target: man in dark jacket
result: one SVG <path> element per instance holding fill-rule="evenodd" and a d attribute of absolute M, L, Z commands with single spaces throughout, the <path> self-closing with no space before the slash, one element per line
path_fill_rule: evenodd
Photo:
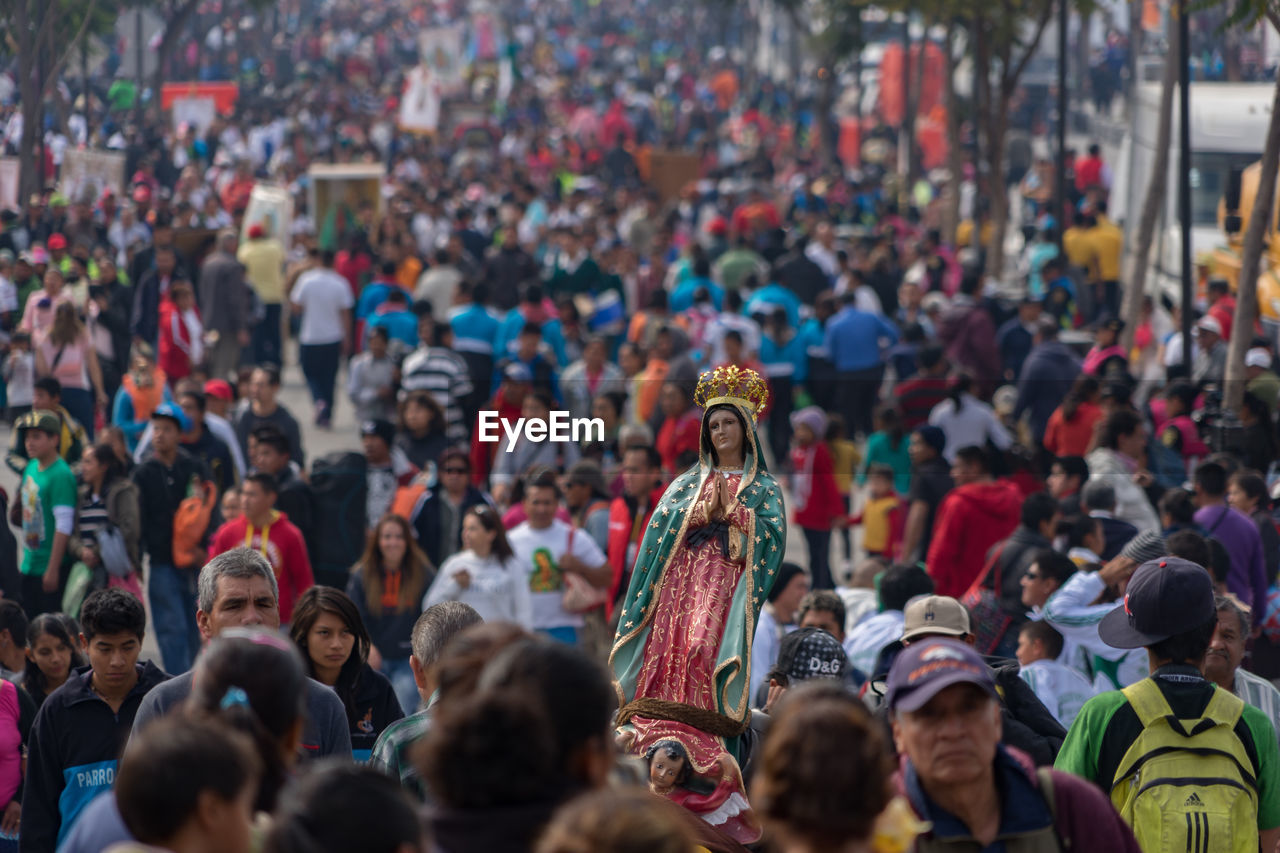
<path fill-rule="evenodd" d="M 415 509 L 411 522 L 419 545 L 424 550 L 434 566 L 439 567 L 447 558 L 461 549 L 461 525 L 464 514 L 473 507 L 490 503 L 484 493 L 470 485 L 471 475 L 470 459 L 466 453 L 457 449 L 451 449 L 442 454 L 439 466 L 439 485 L 425 494 Z"/>
<path fill-rule="evenodd" d="M 820 266 L 806 255 L 808 239 L 800 236 L 793 244 L 791 251 L 778 260 L 776 267 L 776 277 L 779 282 L 798 296 L 804 305 L 812 305 L 816 303 L 818 294 L 830 288 L 830 280 Z"/>
<path fill-rule="evenodd" d="M 310 486 L 296 471 L 290 456 L 290 443 L 286 435 L 273 424 L 268 423 L 256 428 L 251 434 L 253 447 L 250 463 L 258 472 L 275 476 L 277 487 L 275 508 L 285 514 L 300 531 L 310 551 L 314 544 L 315 498 Z"/>
<path fill-rule="evenodd" d="M 983 587 L 995 590 L 1002 610 L 1013 621 L 992 654 L 1005 658 L 1012 658 L 1016 652 L 1019 626 L 1026 621 L 1026 608 L 1022 603 L 1022 579 L 1040 551 L 1051 548 L 1054 534 L 1060 515 L 1057 501 L 1047 493 L 1039 492 L 1028 496 L 1023 502 L 1020 512 L 1020 524 L 1007 539 L 995 546 L 989 554 L 989 563 L 994 558 L 992 569 L 983 580 Z M 998 576 L 1000 588 L 994 589 Z"/>
<path fill-rule="evenodd" d="M 503 230 L 501 245 L 489 250 L 485 266 L 485 272 L 493 304 L 502 312 L 517 307 L 522 286 L 539 278 L 539 271 L 533 258 L 519 244 L 517 227 L 511 226 Z"/>
<path fill-rule="evenodd" d="M 1053 412 L 1062 402 L 1081 370 L 1081 363 L 1078 357 L 1057 338 L 1058 327 L 1051 317 L 1042 317 L 1038 322 L 1035 346 L 1023 364 L 1018 385 L 1018 395 L 1013 415 L 1016 420 L 1027 414 L 1033 438 L 1038 445 L 1042 441 L 1048 421 Z"/>
<path fill-rule="evenodd" d="M 110 334 L 113 358 L 107 359 L 98 354 L 103 377 L 104 389 L 108 397 L 113 399 L 130 364 L 130 329 L 134 295 L 131 289 L 120 283 L 114 261 L 108 256 L 98 263 L 99 279 L 97 285 L 89 288 L 89 298 L 98 304 L 97 322 Z"/>
<path fill-rule="evenodd" d="M 89 665 L 73 672 L 66 683 L 45 701 L 32 728 L 22 807 L 20 850 L 25 851 L 55 851 L 86 806 L 96 797 L 111 789 L 117 764 L 142 699 L 152 689 L 169 678 L 152 663 L 138 664 L 145 631 L 146 615 L 140 600 L 122 589 L 106 589 L 92 593 L 83 604 L 80 617 L 82 632 L 80 640 L 86 649 Z"/>
<path fill-rule="evenodd" d="M 134 469 L 132 477 L 139 490 L 139 507 L 144 520 L 142 545 L 150 560 L 149 591 L 157 640 L 166 671 L 176 674 L 187 671 L 199 649 L 200 639 L 195 620 L 195 588 L 198 569 L 206 562 L 200 554 L 190 565 L 176 566 L 173 547 L 174 517 L 178 506 L 195 484 L 209 480 L 211 476 L 203 463 L 179 447 L 180 435 L 191 430 L 190 420 L 182 409 L 173 403 L 162 403 L 152 415 L 154 456 Z M 217 528 L 216 520 L 210 520 L 205 539 Z"/>
<path fill-rule="evenodd" d="M 135 283 L 131 319 L 131 331 L 133 336 L 142 340 L 155 348 L 158 341 L 158 319 L 160 302 L 167 294 L 172 284 L 180 278 L 177 268 L 177 256 L 172 246 L 155 246 L 154 251 L 154 263 L 142 271 L 140 279 L 130 279 Z"/>
<path fill-rule="evenodd" d="M 236 259 L 237 235 L 233 230 L 227 229 L 219 233 L 216 248 L 201 266 L 198 290 L 199 302 L 204 328 L 210 339 L 208 357 L 211 376 L 228 377 L 238 368 L 241 348 L 250 344 L 249 323 L 249 290 L 245 278 L 245 267 Z"/>
<path fill-rule="evenodd" d="M 1128 522 L 1114 516 L 1117 500 L 1114 488 L 1105 482 L 1095 480 L 1086 484 L 1081 494 L 1082 509 L 1092 518 L 1097 520 L 1102 530 L 1104 544 L 1099 556 L 1104 563 L 1118 556 L 1125 545 L 1139 533 L 1138 528 Z"/>

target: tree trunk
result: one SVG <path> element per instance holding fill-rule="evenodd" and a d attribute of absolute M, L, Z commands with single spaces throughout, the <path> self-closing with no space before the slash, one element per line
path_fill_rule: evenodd
<path fill-rule="evenodd" d="M 914 145 L 911 135 L 911 122 L 914 118 L 910 113 L 911 60 L 910 9 L 906 8 L 903 12 L 901 39 L 902 50 L 901 87 L 903 102 L 903 109 L 898 136 L 898 169 L 900 183 L 897 201 L 905 214 L 907 201 L 910 195 L 909 179 L 911 152 Z"/>
<path fill-rule="evenodd" d="M 953 54 L 956 25 L 954 21 L 948 23 L 944 49 L 944 92 L 947 120 L 946 129 L 948 149 L 948 167 L 950 178 L 944 191 L 945 199 L 942 215 L 942 226 L 943 242 L 949 244 L 953 243 L 960 220 L 960 198 L 963 179 L 963 153 L 961 149 L 961 122 L 959 98 L 954 85 L 955 62 Z"/>
<path fill-rule="evenodd" d="M 1280 164 L 1280 75 L 1278 75 L 1272 105 L 1258 186 L 1243 242 L 1237 290 L 1237 299 L 1229 346 L 1225 377 L 1224 407 L 1227 412 L 1239 411 L 1245 391 L 1244 359 L 1251 342 L 1258 311 L 1257 282 L 1262 251 L 1272 224 L 1278 168 Z"/>
<path fill-rule="evenodd" d="M 987 248 L 985 270 L 988 275 L 1004 281 L 1004 240 L 1007 229 L 1008 209 L 1008 193 L 1003 179 L 1004 157 L 1004 140 L 1008 129 L 1007 100 L 1001 96 L 992 106 L 991 126 L 988 134 L 990 174 L 989 178 L 990 196 L 990 219 L 992 227 L 991 243 Z"/>
<path fill-rule="evenodd" d="M 923 21 L 923 35 L 917 49 L 917 56 L 911 76 L 910 85 L 907 91 L 906 116 L 907 139 L 909 144 L 907 163 L 907 176 L 908 192 L 912 190 L 919 177 L 921 169 L 920 154 L 916 140 L 916 130 L 922 96 L 922 85 L 926 62 L 926 50 L 928 43 L 928 30 L 930 22 L 926 17 Z"/>
<path fill-rule="evenodd" d="M 835 61 L 826 56 L 821 62 L 819 73 L 826 72 L 819 80 L 816 104 L 815 129 L 817 136 L 819 161 L 828 169 L 837 162 L 836 141 L 837 134 L 832 122 L 836 83 Z"/>
<path fill-rule="evenodd" d="M 1177 27 L 1171 24 L 1168 29 L 1171 34 L 1161 81 L 1160 105 L 1154 159 L 1148 181 L 1137 233 L 1134 240 L 1133 265 L 1128 286 L 1124 288 L 1122 314 L 1126 324 L 1122 336 L 1122 344 L 1126 350 L 1132 348 L 1133 338 L 1140 316 L 1150 258 L 1150 251 L 1161 210 L 1164 205 L 1172 139 L 1173 94 L 1178 82 L 1178 62 Z"/>
<path fill-rule="evenodd" d="M 1075 96 L 1077 102 L 1082 106 L 1088 102 L 1092 92 L 1091 61 L 1091 45 L 1089 39 L 1089 35 L 1093 11 L 1082 7 L 1078 13 L 1079 23 L 1076 47 L 1076 72 L 1075 79 L 1077 86 Z"/>
<path fill-rule="evenodd" d="M 177 43 L 197 5 L 198 0 L 184 0 L 179 7 L 169 9 L 165 19 L 165 31 L 157 48 L 156 67 L 152 85 L 152 101 L 158 111 L 161 100 L 161 88 L 166 78 L 165 72 L 170 54 Z M 203 34 L 197 33 L 195 37 L 199 40 L 203 39 Z M 138 96 L 140 102 L 142 94 L 140 90 Z"/>
<path fill-rule="evenodd" d="M 971 218 L 975 222 L 974 241 L 978 245 L 978 210 L 981 199 L 988 195 L 986 182 L 988 177 L 983 171 L 982 166 L 989 152 L 988 126 L 987 121 L 991 100 L 990 69 L 990 56 L 984 18 L 980 15 L 975 15 L 972 27 L 974 42 L 974 107 L 973 111 L 974 151 L 973 160 L 974 166 L 975 194 L 974 209 L 971 213 Z"/>

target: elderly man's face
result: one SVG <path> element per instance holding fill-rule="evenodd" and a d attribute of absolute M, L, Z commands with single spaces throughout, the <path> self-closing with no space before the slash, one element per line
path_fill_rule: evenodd
<path fill-rule="evenodd" d="M 972 784 L 989 771 L 1002 735 L 1002 726 L 999 704 L 980 688 L 971 684 L 958 684 L 944 689 L 916 712 L 897 712 L 892 724 L 897 751 L 908 755 L 926 789 Z"/>
<path fill-rule="evenodd" d="M 1216 682 L 1231 683 L 1235 670 L 1240 666 L 1245 652 L 1247 633 L 1241 629 L 1240 620 L 1231 609 L 1218 610 L 1218 621 L 1205 659 L 1204 668 L 1206 677 Z"/>

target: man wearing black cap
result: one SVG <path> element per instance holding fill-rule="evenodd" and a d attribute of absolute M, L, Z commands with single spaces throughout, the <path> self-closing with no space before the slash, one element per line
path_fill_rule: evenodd
<path fill-rule="evenodd" d="M 1256 831 L 1261 850 L 1273 851 L 1280 840 L 1280 759 L 1275 730 L 1262 712 L 1205 679 L 1201 671 L 1217 622 L 1212 577 L 1200 566 L 1175 557 L 1164 557 L 1144 563 L 1131 577 L 1124 600 L 1097 627 L 1103 641 L 1118 649 L 1146 648 L 1152 675 L 1122 690 L 1096 696 L 1081 708 L 1054 766 L 1092 781 L 1110 794 L 1111 801 L 1134 830 L 1146 850 L 1166 849 L 1160 838 L 1188 836 L 1188 850 L 1257 850 L 1251 840 Z"/>
<path fill-rule="evenodd" d="M 1001 744 L 1002 718 L 996 685 L 986 664 L 971 647 L 957 640 L 935 637 L 908 645 L 889 673 L 886 697 L 897 751 L 906 758 L 897 782 L 916 814 L 932 825 L 917 843 L 917 849 L 933 851 L 992 849 L 1027 851 L 1072 850 L 1139 851 L 1132 834 L 1098 791 L 1075 777 L 1044 768 L 1034 771 L 1022 754 Z"/>
<path fill-rule="evenodd" d="M 361 427 L 362 445 L 366 460 L 368 489 L 366 503 L 367 525 L 370 530 L 374 529 L 383 515 L 390 510 L 397 488 L 409 485 L 418 473 L 417 467 L 413 465 L 399 448 L 394 446 L 395 426 L 388 421 L 379 419 L 364 422 Z"/>

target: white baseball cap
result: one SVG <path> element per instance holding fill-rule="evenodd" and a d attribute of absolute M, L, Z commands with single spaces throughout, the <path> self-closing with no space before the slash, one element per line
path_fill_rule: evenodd
<path fill-rule="evenodd" d="M 1209 316 L 1204 316 L 1196 323 L 1196 328 L 1202 330 L 1207 331 L 1222 337 L 1222 328 L 1219 322 L 1216 318 Z"/>
<path fill-rule="evenodd" d="M 1264 348 L 1257 347 L 1248 350 L 1245 359 L 1245 365 L 1249 367 L 1270 368 L 1272 361 L 1272 357 L 1270 352 Z"/>

